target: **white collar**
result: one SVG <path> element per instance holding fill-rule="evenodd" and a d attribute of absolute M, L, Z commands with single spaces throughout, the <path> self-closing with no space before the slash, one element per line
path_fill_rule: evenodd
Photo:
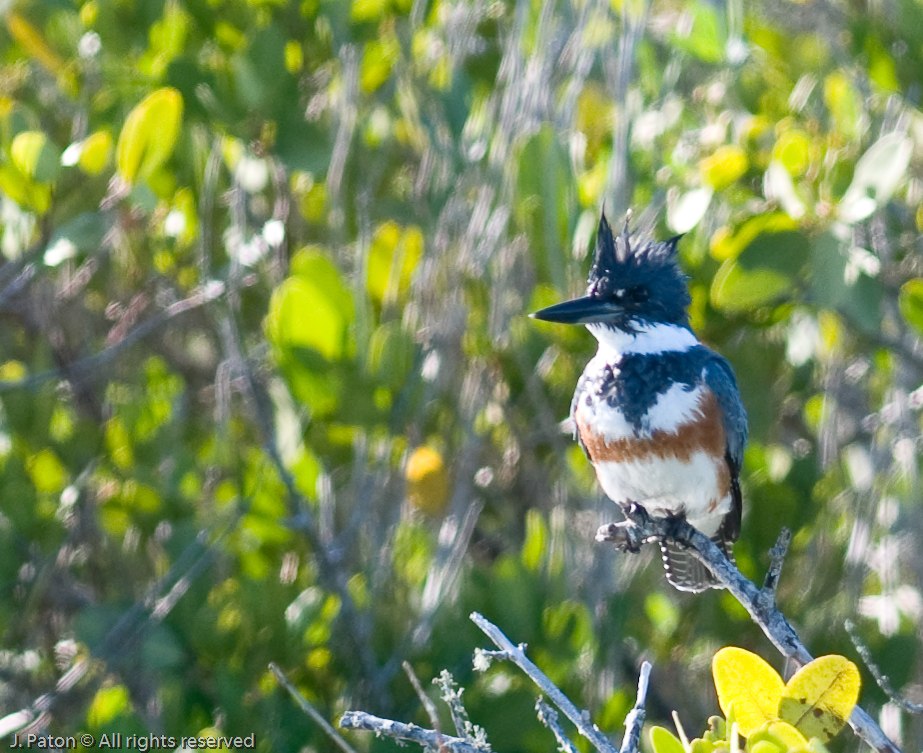
<path fill-rule="evenodd" d="M 666 352 L 684 352 L 700 344 L 695 335 L 687 328 L 674 324 L 658 323 L 639 326 L 635 332 L 626 332 L 601 324 L 596 323 L 586 325 L 588 330 L 599 340 L 599 351 L 611 351 L 617 356 L 632 354 L 654 354 Z"/>

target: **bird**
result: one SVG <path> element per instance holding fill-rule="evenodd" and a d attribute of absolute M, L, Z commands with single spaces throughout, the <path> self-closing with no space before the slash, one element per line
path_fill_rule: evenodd
<path fill-rule="evenodd" d="M 730 362 L 700 342 L 692 330 L 687 310 L 692 300 L 676 254 L 680 235 L 664 242 L 629 233 L 629 218 L 616 238 L 603 212 L 599 224 L 586 295 L 533 312 L 532 317 L 544 321 L 586 326 L 599 343 L 596 354 L 587 364 L 577 384 L 570 411 L 577 439 L 594 467 L 599 484 L 607 496 L 625 510 L 639 508 L 650 517 L 674 519 L 681 518 L 713 540 L 730 559 L 741 528 L 742 497 L 739 477 L 747 438 L 747 416 Z M 668 582 L 681 591 L 700 592 L 721 586 L 707 568 L 680 544 L 668 538 L 659 540 Z"/>

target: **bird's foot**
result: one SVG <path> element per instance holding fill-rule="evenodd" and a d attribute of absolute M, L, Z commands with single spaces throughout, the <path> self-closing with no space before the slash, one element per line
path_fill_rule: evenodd
<path fill-rule="evenodd" d="M 619 551 L 626 553 L 638 553 L 644 541 L 644 537 L 633 522 L 629 520 L 618 523 L 611 523 L 600 526 L 595 537 L 598 542 L 608 542 L 614 544 Z"/>
<path fill-rule="evenodd" d="M 646 510 L 635 503 L 630 503 L 625 512 L 627 520 L 617 523 L 610 523 L 599 527 L 595 537 L 597 541 L 613 543 L 620 551 L 628 553 L 638 553 L 648 538 L 643 529 L 648 523 L 650 519 Z"/>

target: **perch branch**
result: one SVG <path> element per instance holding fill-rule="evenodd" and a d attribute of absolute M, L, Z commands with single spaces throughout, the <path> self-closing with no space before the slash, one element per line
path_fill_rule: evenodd
<path fill-rule="evenodd" d="M 681 519 L 651 518 L 636 509 L 628 512 L 626 521 L 602 526 L 596 534 L 597 541 L 611 541 L 624 550 L 636 541 L 671 539 L 689 548 L 691 553 L 708 568 L 719 582 L 724 585 L 749 613 L 754 621 L 783 655 L 801 666 L 810 662 L 813 658 L 785 617 L 775 605 L 775 583 L 773 577 L 764 589 L 759 589 L 738 570 L 709 538 Z M 854 732 L 878 753 L 900 753 L 899 749 L 885 734 L 867 712 L 856 705 L 848 721 Z"/>

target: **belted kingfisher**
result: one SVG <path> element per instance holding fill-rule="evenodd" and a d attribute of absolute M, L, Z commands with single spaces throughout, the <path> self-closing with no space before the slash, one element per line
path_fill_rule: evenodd
<path fill-rule="evenodd" d="M 636 504 L 654 517 L 685 517 L 688 523 L 713 539 L 729 557 L 740 530 L 742 503 L 739 475 L 747 436 L 747 419 L 731 365 L 721 356 L 700 343 L 692 331 L 686 310 L 691 301 L 676 255 L 678 237 L 664 242 L 631 238 L 627 225 L 616 239 L 604 215 L 598 226 L 595 257 L 589 276 L 586 296 L 534 312 L 533 317 L 552 322 L 586 325 L 599 342 L 596 356 L 588 363 L 578 383 L 571 407 L 577 438 L 595 468 L 600 485 L 608 497 L 626 509 Z M 679 590 L 698 592 L 719 585 L 708 570 L 683 547 L 669 540 L 660 542 L 667 578 Z"/>

